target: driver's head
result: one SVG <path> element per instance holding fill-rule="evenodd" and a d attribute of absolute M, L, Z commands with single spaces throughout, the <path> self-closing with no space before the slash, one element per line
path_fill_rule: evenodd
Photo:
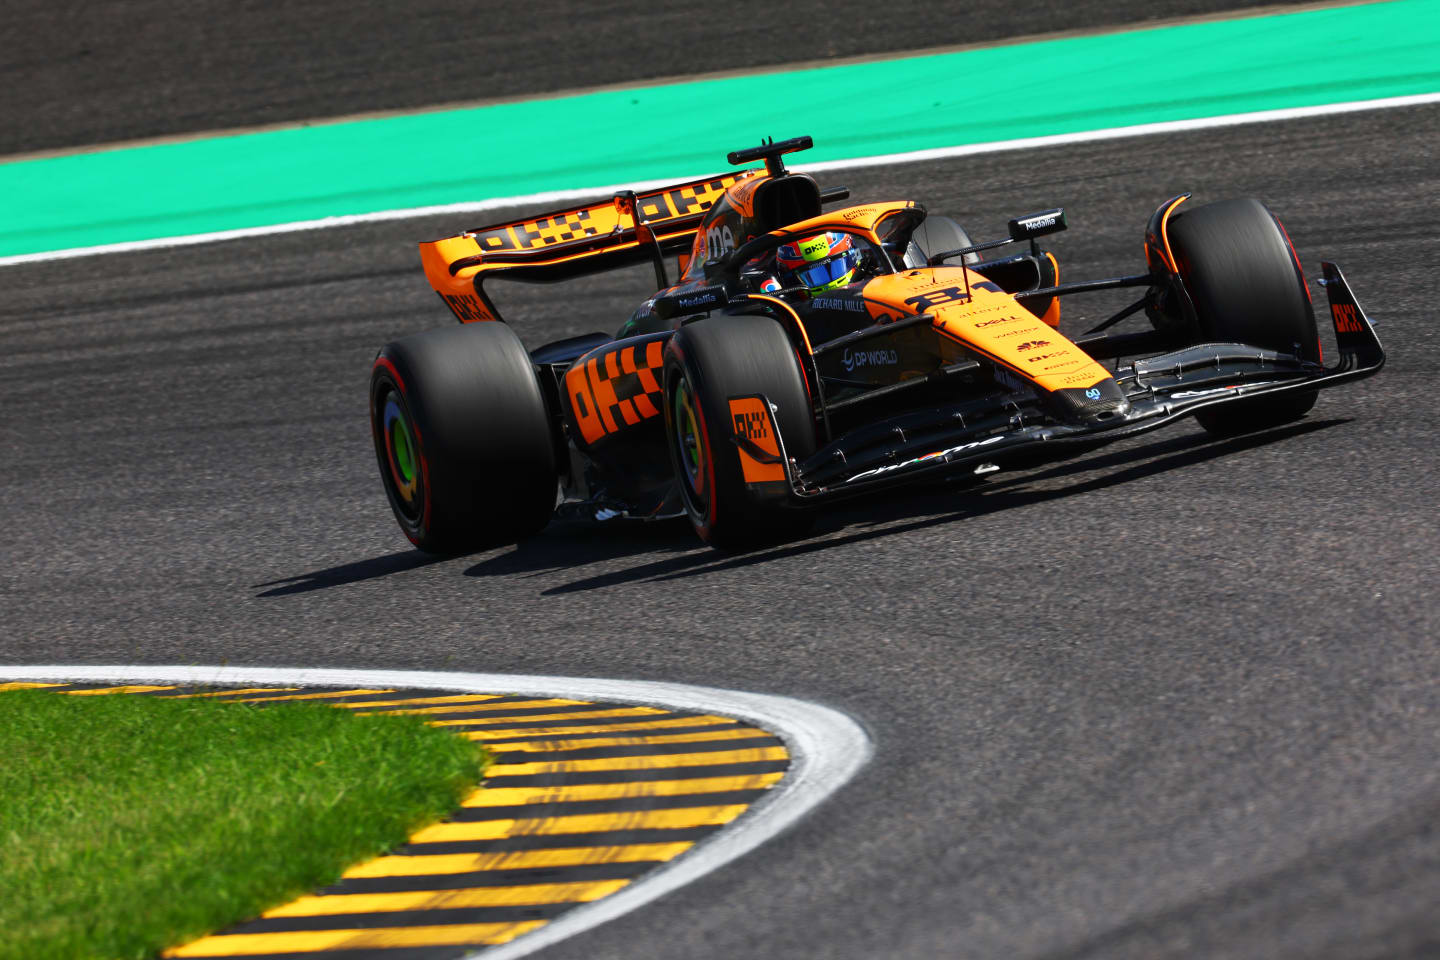
<path fill-rule="evenodd" d="M 776 252 L 776 267 L 783 287 L 805 286 L 812 295 L 833 290 L 851 283 L 860 259 L 860 251 L 848 233 L 826 232 L 801 240 L 781 245 Z"/>

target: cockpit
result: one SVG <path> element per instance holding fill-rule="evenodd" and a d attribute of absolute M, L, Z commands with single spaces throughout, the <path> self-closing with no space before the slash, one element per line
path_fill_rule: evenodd
<path fill-rule="evenodd" d="M 741 268 L 740 277 L 745 292 L 787 295 L 804 294 L 814 296 L 868 280 L 882 273 L 894 272 L 885 250 L 864 234 L 831 229 L 796 238 L 752 259 Z"/>

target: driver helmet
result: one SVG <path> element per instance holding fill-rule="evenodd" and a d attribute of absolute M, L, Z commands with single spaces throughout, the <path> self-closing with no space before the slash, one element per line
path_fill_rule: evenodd
<path fill-rule="evenodd" d="M 849 234 L 837 232 L 825 232 L 797 241 L 781 245 L 776 252 L 776 265 L 783 287 L 804 286 L 812 296 L 833 290 L 851 283 L 860 259 L 860 252 Z"/>

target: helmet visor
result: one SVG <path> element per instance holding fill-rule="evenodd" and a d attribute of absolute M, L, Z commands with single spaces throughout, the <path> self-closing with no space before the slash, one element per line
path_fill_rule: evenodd
<path fill-rule="evenodd" d="M 828 286 L 844 279 L 854 270 L 859 260 L 859 253 L 853 247 L 845 252 L 818 262 L 805 264 L 794 268 L 793 273 L 796 280 L 799 284 L 811 289 Z"/>

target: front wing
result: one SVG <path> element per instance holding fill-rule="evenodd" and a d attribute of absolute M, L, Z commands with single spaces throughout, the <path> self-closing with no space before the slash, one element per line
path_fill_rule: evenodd
<path fill-rule="evenodd" d="M 1115 379 L 1127 396 L 1129 409 L 1103 421 L 1075 424 L 1029 423 L 1020 407 L 994 409 L 988 418 L 951 413 L 961 428 L 937 431 L 885 425 L 885 434 L 895 439 L 865 458 L 847 457 L 830 450 L 799 464 L 790 461 L 781 445 L 778 455 L 757 447 L 743 434 L 732 438 L 746 459 L 783 466 L 786 497 L 792 502 L 811 503 L 856 496 L 886 487 L 934 479 L 957 472 L 983 473 L 991 462 L 1012 458 L 1060 460 L 1094 447 L 1163 426 L 1207 408 L 1288 392 L 1324 389 L 1370 376 L 1382 369 L 1386 356 L 1372 326 L 1337 266 L 1323 262 L 1324 279 L 1340 357 L 1328 368 L 1285 354 L 1237 343 L 1202 344 L 1139 361 L 1118 370 Z M 770 482 L 767 492 L 782 494 L 779 483 Z"/>

